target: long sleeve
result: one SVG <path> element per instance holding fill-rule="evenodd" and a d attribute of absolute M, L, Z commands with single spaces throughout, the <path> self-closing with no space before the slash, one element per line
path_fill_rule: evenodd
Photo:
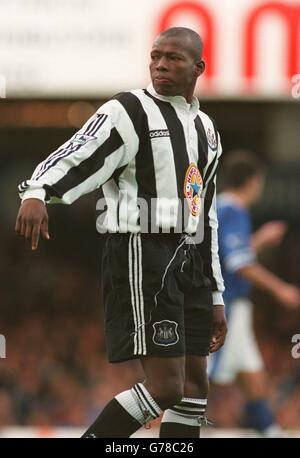
<path fill-rule="evenodd" d="M 98 188 L 108 180 L 117 169 L 124 166 L 130 162 L 138 151 L 138 145 L 139 141 L 131 121 L 121 104 L 116 100 L 111 100 L 102 106 L 69 141 L 65 143 L 36 167 L 31 179 L 22 182 L 18 187 L 21 199 L 36 198 L 44 200 L 48 203 L 59 203 L 70 204 L 81 196 Z"/>
<path fill-rule="evenodd" d="M 227 206 L 226 210 L 219 212 L 219 219 L 222 229 L 219 233 L 219 239 L 220 257 L 222 261 L 222 264 L 227 271 L 232 274 L 237 272 L 240 269 L 251 265 L 256 262 L 256 254 L 251 243 L 251 224 L 248 212 L 241 208 L 231 207 Z"/>
<path fill-rule="evenodd" d="M 204 239 L 200 247 L 204 265 L 204 274 L 210 279 L 213 293 L 213 304 L 224 304 L 223 297 L 222 295 L 225 289 L 221 269 L 218 250 L 218 223 L 216 197 L 216 177 L 217 163 L 222 151 L 221 145 L 219 141 L 219 147 L 215 164 L 207 183 L 204 205 Z"/>

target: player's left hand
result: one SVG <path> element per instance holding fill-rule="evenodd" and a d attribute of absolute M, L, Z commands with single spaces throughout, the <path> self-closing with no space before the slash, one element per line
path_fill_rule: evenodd
<path fill-rule="evenodd" d="M 225 309 L 223 305 L 215 305 L 213 309 L 213 330 L 210 345 L 210 353 L 216 352 L 219 348 L 223 346 L 227 332 L 227 324 L 225 314 Z"/>

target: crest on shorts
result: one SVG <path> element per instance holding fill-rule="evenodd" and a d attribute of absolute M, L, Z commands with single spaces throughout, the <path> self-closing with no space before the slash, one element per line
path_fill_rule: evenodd
<path fill-rule="evenodd" d="M 206 132 L 208 144 L 211 149 L 214 150 L 217 148 L 217 141 L 215 133 L 211 128 L 208 128 Z"/>
<path fill-rule="evenodd" d="M 179 341 L 179 337 L 177 331 L 178 325 L 175 321 L 164 320 L 163 321 L 155 322 L 153 325 L 154 330 L 153 337 L 153 342 L 158 345 L 165 346 L 175 345 Z"/>
<path fill-rule="evenodd" d="M 200 214 L 201 206 L 201 195 L 203 188 L 203 181 L 200 173 L 195 163 L 191 163 L 188 168 L 185 178 L 184 187 L 184 194 L 186 199 L 187 199 L 190 210 L 193 216 L 197 216 Z"/>

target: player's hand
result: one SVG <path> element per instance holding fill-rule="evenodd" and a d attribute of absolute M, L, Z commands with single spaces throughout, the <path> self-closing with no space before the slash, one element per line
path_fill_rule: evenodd
<path fill-rule="evenodd" d="M 216 352 L 219 348 L 223 346 L 227 332 L 227 324 L 225 314 L 225 309 L 223 305 L 215 305 L 213 309 L 213 330 L 210 345 L 210 353 Z"/>
<path fill-rule="evenodd" d="M 271 221 L 266 223 L 262 226 L 253 234 L 252 238 L 253 246 L 257 251 L 268 246 L 275 246 L 279 244 L 282 240 L 286 232 L 287 228 L 287 224 L 283 221 Z"/>
<path fill-rule="evenodd" d="M 44 239 L 49 240 L 50 238 L 48 230 L 48 214 L 44 202 L 38 199 L 31 198 L 25 200 L 21 205 L 18 214 L 16 222 L 15 230 L 19 235 L 23 237 L 31 243 L 31 250 L 37 250 L 40 234 L 42 235 Z"/>
<path fill-rule="evenodd" d="M 293 309 L 300 307 L 300 289 L 293 285 L 286 283 L 283 282 L 281 287 L 277 290 L 276 297 L 286 308 Z"/>

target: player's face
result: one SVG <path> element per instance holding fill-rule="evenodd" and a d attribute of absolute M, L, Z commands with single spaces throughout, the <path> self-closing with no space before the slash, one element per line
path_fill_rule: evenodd
<path fill-rule="evenodd" d="M 154 43 L 151 51 L 150 72 L 153 86 L 156 92 L 161 95 L 172 96 L 180 95 L 185 97 L 189 102 L 193 94 L 197 78 L 204 70 L 204 63 L 200 59 L 196 61 L 186 44 L 186 47 L 184 41 L 174 37 L 159 37 Z"/>
<path fill-rule="evenodd" d="M 248 186 L 249 192 L 249 198 L 250 204 L 254 204 L 256 202 L 261 198 L 263 191 L 264 187 L 265 179 L 263 174 L 258 174 L 250 179 L 249 182 L 249 188 Z"/>

